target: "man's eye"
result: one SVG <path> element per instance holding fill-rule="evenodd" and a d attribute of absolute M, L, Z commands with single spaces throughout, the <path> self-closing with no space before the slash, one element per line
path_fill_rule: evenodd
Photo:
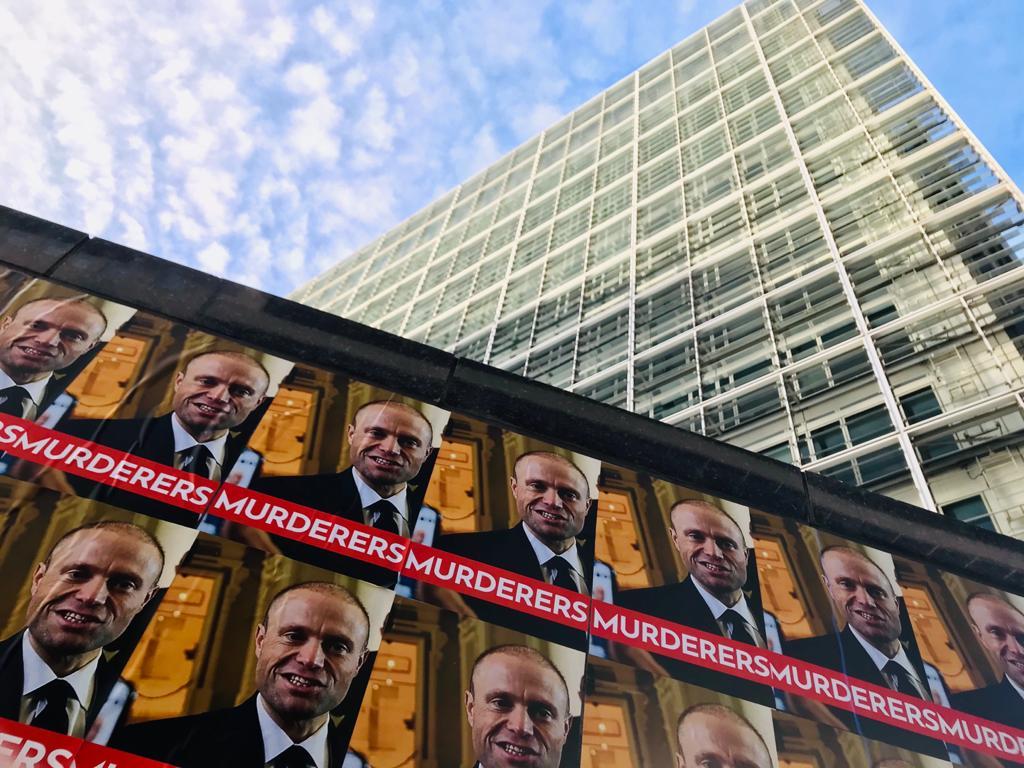
<path fill-rule="evenodd" d="M 325 644 L 325 650 L 332 655 L 341 655 L 349 653 L 351 651 L 351 647 L 348 643 L 341 641 L 335 641 L 333 642 L 329 642 Z"/>
<path fill-rule="evenodd" d="M 287 631 L 282 634 L 282 637 L 286 640 L 290 642 L 301 642 L 304 638 L 303 634 L 297 631 Z"/>
<path fill-rule="evenodd" d="M 562 491 L 560 495 L 562 499 L 569 501 L 575 501 L 579 499 L 579 495 L 572 491 Z"/>
<path fill-rule="evenodd" d="M 702 542 L 706 539 L 702 534 L 695 532 L 691 532 L 687 534 L 687 538 L 692 541 L 697 542 Z"/>
<path fill-rule="evenodd" d="M 731 551 L 737 549 L 736 543 L 731 540 L 727 539 L 720 539 L 716 542 L 718 547 L 724 551 Z"/>
<path fill-rule="evenodd" d="M 536 707 L 531 712 L 531 718 L 535 721 L 548 721 L 554 718 L 554 712 L 546 707 Z"/>

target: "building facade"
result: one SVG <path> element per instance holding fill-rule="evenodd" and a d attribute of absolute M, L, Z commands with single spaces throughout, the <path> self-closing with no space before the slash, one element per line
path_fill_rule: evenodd
<path fill-rule="evenodd" d="M 299 290 L 292 298 L 329 311 L 980 525 L 1020 537 L 1024 527 L 1024 196 L 860 0 L 747 0 Z"/>

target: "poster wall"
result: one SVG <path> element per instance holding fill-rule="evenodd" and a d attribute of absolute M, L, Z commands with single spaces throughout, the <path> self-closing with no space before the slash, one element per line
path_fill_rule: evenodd
<path fill-rule="evenodd" d="M 758 501 L 721 498 L 391 392 L 302 360 L 290 360 L 10 270 L 0 285 L 0 555 L 5 623 L 0 640 L 0 757 L 21 762 L 265 766 L 622 766 L 727 764 L 720 748 L 754 766 L 1024 765 L 1024 599 L 782 518 Z"/>

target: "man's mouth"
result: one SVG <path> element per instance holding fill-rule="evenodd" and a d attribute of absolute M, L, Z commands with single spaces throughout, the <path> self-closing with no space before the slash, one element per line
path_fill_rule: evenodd
<path fill-rule="evenodd" d="M 54 355 L 51 351 L 28 346 L 18 346 L 18 349 L 25 355 L 32 358 L 44 359 L 54 357 Z"/>
<path fill-rule="evenodd" d="M 202 414 L 210 416 L 219 416 L 224 414 L 228 411 L 222 408 L 218 408 L 198 401 L 192 401 L 192 405 Z"/>
<path fill-rule="evenodd" d="M 714 575 L 723 575 L 731 572 L 731 569 L 723 564 L 706 561 L 699 561 L 699 563 L 705 570 Z"/>
<path fill-rule="evenodd" d="M 372 456 L 367 457 L 377 466 L 388 469 L 394 469 L 400 466 L 398 462 L 384 457 L 376 456 Z"/>
<path fill-rule="evenodd" d="M 520 758 L 538 756 L 539 754 L 537 751 L 529 747 L 508 742 L 496 742 L 497 746 L 508 755 Z"/>
<path fill-rule="evenodd" d="M 282 673 L 282 677 L 289 683 L 295 687 L 313 689 L 311 688 L 323 687 L 323 683 L 319 681 L 292 673 Z"/>
<path fill-rule="evenodd" d="M 548 522 L 555 523 L 564 523 L 566 520 L 565 516 L 553 511 L 546 509 L 534 507 L 534 512 L 542 519 Z"/>
<path fill-rule="evenodd" d="M 69 610 L 58 610 L 54 612 L 67 623 L 82 626 L 96 623 L 100 623 L 98 617 L 82 614 Z"/>
<path fill-rule="evenodd" d="M 858 610 L 854 610 L 853 612 L 867 622 L 873 624 L 880 624 L 883 620 L 881 616 L 877 614 Z"/>

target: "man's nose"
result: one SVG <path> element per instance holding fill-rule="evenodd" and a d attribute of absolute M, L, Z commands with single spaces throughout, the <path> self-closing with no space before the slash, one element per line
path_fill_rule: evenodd
<path fill-rule="evenodd" d="M 1024 634 L 1016 635 L 1008 632 L 1007 639 L 1007 645 L 1009 652 L 1019 657 L 1024 657 Z"/>
<path fill-rule="evenodd" d="M 522 706 L 517 706 L 509 713 L 508 720 L 508 728 L 515 733 L 528 736 L 533 734 L 534 730 L 534 724 L 526 707 Z"/>
<path fill-rule="evenodd" d="M 228 401 L 230 397 L 230 390 L 227 384 L 219 384 L 207 390 L 207 396 L 211 399 L 223 402 Z"/>
<path fill-rule="evenodd" d="M 318 668 L 323 666 L 325 658 L 320 642 L 315 638 L 309 638 L 299 649 L 296 658 L 300 663 L 306 666 Z"/>
<path fill-rule="evenodd" d="M 709 537 L 704 540 L 703 549 L 706 555 L 718 558 L 722 558 L 722 551 L 717 542 L 714 538 Z"/>
<path fill-rule="evenodd" d="M 549 487 L 544 492 L 542 496 L 544 503 L 554 508 L 558 508 L 562 506 L 562 499 L 558 492 L 557 488 Z"/>
<path fill-rule="evenodd" d="M 389 435 L 380 441 L 380 447 L 386 452 L 392 454 L 396 454 L 400 453 L 400 445 L 397 436 L 393 435 Z"/>
<path fill-rule="evenodd" d="M 876 602 L 869 592 L 862 586 L 856 586 L 854 593 L 855 599 L 860 602 L 871 606 L 875 606 Z"/>
<path fill-rule="evenodd" d="M 105 578 L 98 576 L 78 586 L 75 595 L 79 601 L 89 604 L 102 604 L 107 600 L 109 593 Z"/>
<path fill-rule="evenodd" d="M 57 346 L 60 339 L 60 328 L 50 327 L 34 331 L 33 338 L 37 343 L 49 346 Z"/>

